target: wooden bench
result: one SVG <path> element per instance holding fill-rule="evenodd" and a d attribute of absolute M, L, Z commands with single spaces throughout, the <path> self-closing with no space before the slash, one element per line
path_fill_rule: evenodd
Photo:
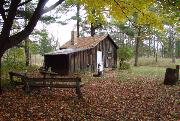
<path fill-rule="evenodd" d="M 13 78 L 14 76 L 17 77 L 21 78 L 22 84 L 24 85 L 24 89 L 26 93 L 30 93 L 31 89 L 34 87 L 50 87 L 51 89 L 54 88 L 75 88 L 76 90 L 76 94 L 77 94 L 79 98 L 83 96 L 82 95 L 80 90 L 81 84 L 80 86 L 81 80 L 81 78 L 79 77 L 58 77 L 52 76 L 48 77 L 44 76 L 42 78 L 40 77 L 29 77 L 24 73 L 13 72 L 9 72 L 10 78 L 12 83 L 13 82 L 14 82 Z"/>

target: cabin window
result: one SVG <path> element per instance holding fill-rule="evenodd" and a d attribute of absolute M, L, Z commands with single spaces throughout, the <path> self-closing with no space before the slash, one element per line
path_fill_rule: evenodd
<path fill-rule="evenodd" d="M 107 59 L 111 59 L 113 57 L 107 57 Z"/>
<path fill-rule="evenodd" d="M 108 54 L 111 54 L 113 52 L 109 51 L 108 50 Z"/>
<path fill-rule="evenodd" d="M 102 43 L 99 43 L 98 47 L 98 51 L 102 51 Z"/>
<path fill-rule="evenodd" d="M 107 59 L 111 59 L 112 57 L 112 52 L 108 51 L 107 55 Z"/>

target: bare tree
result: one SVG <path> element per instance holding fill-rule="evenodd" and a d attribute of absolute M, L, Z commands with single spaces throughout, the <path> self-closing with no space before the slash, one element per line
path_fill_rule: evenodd
<path fill-rule="evenodd" d="M 45 7 L 45 6 L 48 1 L 49 0 L 39 0 L 36 7 L 34 12 L 33 12 L 31 17 L 29 21 L 25 27 L 21 29 L 18 33 L 12 34 L 11 33 L 12 28 L 14 20 L 15 20 L 18 15 L 18 9 L 22 6 L 32 1 L 33 0 L 26 0 L 22 2 L 22 0 L 4 0 L 0 0 L 0 16 L 1 14 L 0 20 L 2 24 L 2 28 L 0 34 L 0 93 L 2 93 L 1 82 L 2 78 L 1 73 L 1 65 L 2 57 L 6 50 L 13 47 L 17 45 L 28 37 L 34 29 L 38 21 L 44 13 L 46 13 L 53 9 L 63 2 L 65 0 L 60 0 L 55 3 L 49 7 Z M 8 3 L 8 8 L 7 6 Z"/>

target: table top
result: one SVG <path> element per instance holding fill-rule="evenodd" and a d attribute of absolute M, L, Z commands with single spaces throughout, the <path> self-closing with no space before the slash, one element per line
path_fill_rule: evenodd
<path fill-rule="evenodd" d="M 50 71 L 52 72 L 48 71 L 41 71 L 43 70 L 39 71 L 41 74 L 46 75 L 47 74 L 56 76 L 54 75 L 58 75 L 58 73 L 54 72 Z"/>

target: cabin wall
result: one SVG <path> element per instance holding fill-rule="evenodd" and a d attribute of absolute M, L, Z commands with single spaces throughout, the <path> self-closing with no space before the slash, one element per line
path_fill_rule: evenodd
<path fill-rule="evenodd" d="M 69 54 L 69 73 L 86 71 L 94 71 L 95 69 L 94 65 L 95 61 L 96 55 L 94 55 L 95 51 L 94 49 L 89 49 L 87 50 L 81 51 Z"/>
<path fill-rule="evenodd" d="M 86 49 L 88 50 L 81 51 L 74 53 L 69 54 L 69 71 L 70 73 L 84 71 L 91 71 L 93 72 L 97 71 L 97 51 L 102 51 L 103 55 L 103 59 L 104 67 L 107 68 L 112 68 L 117 67 L 117 49 L 113 43 L 112 42 L 112 41 L 107 38 L 108 39 L 106 39 L 102 41 L 95 47 L 91 49 Z"/>
<path fill-rule="evenodd" d="M 117 67 L 117 49 L 113 43 L 112 41 L 107 38 L 108 39 L 106 39 L 102 41 L 96 46 L 96 50 L 98 51 L 102 51 L 103 55 L 103 60 L 105 69 L 106 68 L 110 68 Z"/>
<path fill-rule="evenodd" d="M 68 54 L 66 56 L 61 55 L 57 55 L 57 57 L 53 56 L 46 57 L 45 62 L 47 66 L 52 66 L 52 64 L 54 69 L 55 67 L 56 72 L 64 73 L 68 74 L 76 72 L 90 71 L 93 72 L 97 71 L 97 51 L 102 51 L 104 67 L 108 68 L 112 68 L 117 66 L 117 49 L 116 47 L 111 40 L 108 39 L 110 38 L 106 38 L 106 39 L 102 41 L 96 46 L 94 48 L 81 51 Z"/>

